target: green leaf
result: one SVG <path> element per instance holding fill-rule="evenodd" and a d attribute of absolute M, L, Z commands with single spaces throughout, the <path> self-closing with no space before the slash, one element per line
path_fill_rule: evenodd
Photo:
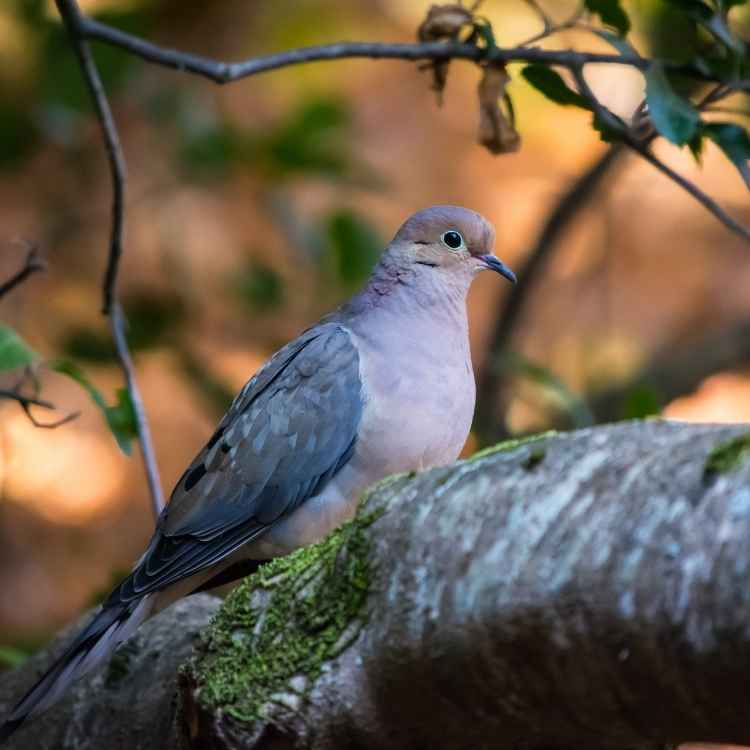
<path fill-rule="evenodd" d="M 627 127 L 623 120 L 612 113 L 610 113 L 615 125 L 611 124 L 602 120 L 598 113 L 594 113 L 592 120 L 592 126 L 599 134 L 601 140 L 606 143 L 615 143 L 622 140 L 622 134 Z"/>
<path fill-rule="evenodd" d="M 0 323 L 0 371 L 11 370 L 31 364 L 37 357 L 36 353 L 29 347 L 13 329 Z"/>
<path fill-rule="evenodd" d="M 104 413 L 108 424 L 120 448 L 126 455 L 130 455 L 132 450 L 131 441 L 138 437 L 137 425 L 135 411 L 129 392 L 126 388 L 121 388 L 116 391 L 117 401 L 115 406 L 109 406 L 105 408 Z"/>
<path fill-rule="evenodd" d="M 74 380 L 86 390 L 92 400 L 101 411 L 121 450 L 128 456 L 131 452 L 131 441 L 138 436 L 134 409 L 127 389 L 123 388 L 117 390 L 116 394 L 117 400 L 114 406 L 108 405 L 102 394 L 90 381 L 83 371 L 74 363 L 68 360 L 56 360 L 48 363 L 49 368 Z"/>
<path fill-rule="evenodd" d="M 492 50 L 497 46 L 493 30 L 491 24 L 486 18 L 477 18 L 474 25 L 474 30 L 484 42 L 486 50 Z"/>
<path fill-rule="evenodd" d="M 622 37 L 602 29 L 592 29 L 593 33 L 598 36 L 617 50 L 621 55 L 631 57 L 639 57 L 641 56 L 635 48 L 626 40 Z"/>
<path fill-rule="evenodd" d="M 713 10 L 704 2 L 701 0 L 665 0 L 667 4 L 677 8 L 691 15 L 701 19 L 707 19 L 713 14 Z"/>
<path fill-rule="evenodd" d="M 585 7 L 591 12 L 599 16 L 603 23 L 616 29 L 621 36 L 627 36 L 631 26 L 628 16 L 620 4 L 619 0 L 584 0 Z"/>
<path fill-rule="evenodd" d="M 585 109 L 590 108 L 586 99 L 577 92 L 568 87 L 564 80 L 556 71 L 542 64 L 532 64 L 525 67 L 521 72 L 523 77 L 535 88 L 542 93 L 545 97 L 558 104 L 566 106 L 575 106 Z"/>
<path fill-rule="evenodd" d="M 649 111 L 649 115 L 657 131 L 670 141 L 680 146 L 688 144 L 698 131 L 700 120 L 699 113 L 690 102 L 677 94 L 672 87 L 660 63 L 653 62 L 646 73 L 646 99 Z"/>
<path fill-rule="evenodd" d="M 703 126 L 703 133 L 713 141 L 736 167 L 749 189 L 750 189 L 750 137 L 745 129 L 734 123 L 710 123 Z"/>
<path fill-rule="evenodd" d="M 702 161 L 702 157 L 704 142 L 703 134 L 699 132 L 689 141 L 688 146 L 696 162 L 700 165 Z"/>
<path fill-rule="evenodd" d="M 701 0 L 667 0 L 667 3 L 681 10 L 690 18 L 700 24 L 719 41 L 739 55 L 744 54 L 744 43 L 740 40 L 735 38 L 730 30 L 722 13 L 718 12 Z M 731 7 L 729 3 L 724 3 L 727 10 Z"/>

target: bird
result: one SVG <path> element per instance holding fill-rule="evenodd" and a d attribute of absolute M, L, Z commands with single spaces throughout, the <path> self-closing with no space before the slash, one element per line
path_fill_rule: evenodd
<path fill-rule="evenodd" d="M 354 516 L 361 491 L 392 473 L 425 469 L 455 461 L 468 437 L 475 407 L 475 382 L 470 352 L 466 296 L 473 280 L 480 271 L 492 270 L 515 284 L 515 274 L 494 254 L 495 231 L 491 223 L 474 210 L 446 205 L 423 209 L 406 220 L 391 240 L 362 290 L 274 354 L 239 392 L 209 440 L 179 479 L 144 552 L 130 573 L 111 593 L 57 661 L 18 702 L 0 727 L 0 741 L 6 739 L 29 717 L 45 711 L 63 695 L 69 685 L 104 659 L 145 620 L 181 597 L 242 577 L 266 561 L 314 542 Z"/>

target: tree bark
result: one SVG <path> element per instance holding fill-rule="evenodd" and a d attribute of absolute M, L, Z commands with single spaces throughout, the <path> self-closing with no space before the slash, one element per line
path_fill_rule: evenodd
<path fill-rule="evenodd" d="M 355 521 L 317 545 L 266 566 L 234 590 L 201 638 L 180 677 L 181 710 L 174 729 L 187 747 L 264 749 L 401 748 L 648 748 L 691 741 L 750 744 L 750 435 L 747 427 L 683 425 L 654 420 L 607 426 L 501 446 L 463 463 L 385 482 L 368 495 Z M 140 714 L 158 703 L 161 720 L 169 720 L 175 670 L 154 675 L 147 657 L 135 664 L 126 678 L 163 691 L 147 704 L 133 705 L 133 688 L 112 718 L 121 738 L 152 720 Z M 64 707 L 41 723 L 80 722 L 102 710 L 102 689 L 79 694 L 89 705 L 72 712 Z M 114 728 L 92 721 L 87 727 L 90 744 L 60 745 L 43 739 L 16 747 L 122 747 L 109 741 Z M 151 627 L 170 617 L 168 630 L 182 643 L 181 620 L 168 610 Z M 174 747 L 162 739 L 147 742 L 127 747 Z M 205 599 L 179 603 L 185 613 Z M 0 700 L 11 694 L 7 683 L 0 688 Z M 97 743 L 90 736 L 106 730 Z"/>
<path fill-rule="evenodd" d="M 175 729 L 177 671 L 189 656 L 196 638 L 222 602 L 217 597 L 201 594 L 179 602 L 142 626 L 130 640 L 122 645 L 109 661 L 74 685 L 67 696 L 57 705 L 42 715 L 30 719 L 12 736 L 2 750 L 177 750 L 182 747 L 180 735 Z M 0 720 L 24 692 L 63 651 L 67 642 L 90 616 L 86 615 L 78 625 L 70 628 L 43 651 L 33 656 L 12 672 L 0 675 Z"/>

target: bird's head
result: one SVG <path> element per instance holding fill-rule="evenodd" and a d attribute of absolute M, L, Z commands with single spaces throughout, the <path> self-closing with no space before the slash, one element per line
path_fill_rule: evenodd
<path fill-rule="evenodd" d="M 480 214 L 471 210 L 454 206 L 434 206 L 413 214 L 399 229 L 389 248 L 390 254 L 396 257 L 400 264 L 411 265 L 438 272 L 470 278 L 481 270 L 493 270 L 515 284 L 516 278 L 512 271 L 494 255 L 495 232 L 493 226 Z"/>

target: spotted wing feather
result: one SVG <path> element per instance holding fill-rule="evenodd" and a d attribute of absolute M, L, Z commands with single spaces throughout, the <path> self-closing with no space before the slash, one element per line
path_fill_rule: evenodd
<path fill-rule="evenodd" d="M 147 551 L 130 576 L 111 594 L 108 604 L 125 603 L 165 587 L 218 562 L 240 546 L 257 537 L 312 496 L 320 492 L 349 459 L 353 451 L 362 411 L 362 394 L 357 351 L 348 332 L 336 324 L 326 324 L 310 330 L 283 349 L 242 389 L 220 424 L 217 431 L 180 479 L 162 516 Z"/>

